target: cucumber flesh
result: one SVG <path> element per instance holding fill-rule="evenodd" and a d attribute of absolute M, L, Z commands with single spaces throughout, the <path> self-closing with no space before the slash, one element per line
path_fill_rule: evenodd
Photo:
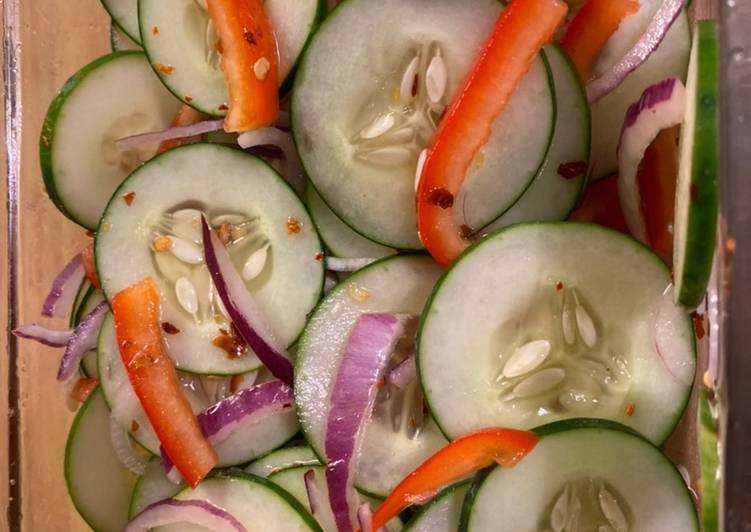
<path fill-rule="evenodd" d="M 296 359 L 295 376 L 295 399 L 302 428 L 308 442 L 319 457 L 324 457 L 324 439 L 329 395 L 349 332 L 362 313 L 383 312 L 420 313 L 441 269 L 427 256 L 403 255 L 384 259 L 361 269 L 336 287 L 325 297 L 312 316 L 301 338 Z M 432 420 L 427 418 L 424 427 L 416 438 L 412 433 L 407 422 L 411 417 L 405 414 L 396 428 L 388 412 L 389 400 L 377 404 L 374 414 L 364 429 L 362 447 L 355 477 L 355 487 L 370 495 L 385 497 L 400 480 L 446 443 Z M 422 410 L 422 399 L 418 403 L 411 388 L 403 408 L 407 413 L 418 407 Z"/>
<path fill-rule="evenodd" d="M 171 481 L 165 474 L 159 457 L 153 457 L 148 463 L 145 472 L 138 480 L 133 488 L 128 515 L 131 519 L 151 504 L 172 497 L 184 489 L 185 485 L 183 481 L 178 484 Z"/>
<path fill-rule="evenodd" d="M 447 487 L 426 504 L 408 521 L 403 530 L 411 532 L 455 532 L 458 528 L 463 504 L 470 482 L 462 482 Z"/>
<path fill-rule="evenodd" d="M 378 2 L 346 0 L 326 19 L 303 56 L 292 96 L 292 127 L 299 154 L 313 185 L 330 208 L 346 224 L 373 241 L 399 249 L 421 249 L 415 218 L 415 173 L 419 154 L 431 139 L 440 116 L 467 74 L 503 6 L 495 0 L 474 0 L 471 7 L 449 0 L 387 0 Z M 545 157 L 553 133 L 554 99 L 545 59 L 541 53 L 493 127 L 491 137 L 468 172 L 456 210 L 458 221 L 479 230 L 509 208 L 530 184 Z M 438 56 L 446 67 L 447 89 L 432 103 L 424 84 L 429 66 Z"/>
<path fill-rule="evenodd" d="M 667 438 L 682 415 L 691 390 L 695 368 L 695 342 L 690 316 L 672 301 L 670 273 L 658 256 L 631 238 L 599 226 L 564 222 L 516 225 L 493 234 L 469 249 L 443 276 L 423 314 L 418 341 L 417 364 L 425 396 L 435 420 L 450 439 L 484 427 L 501 426 L 528 429 L 545 422 L 583 416 L 610 419 L 632 427 L 659 445 Z"/>
<path fill-rule="evenodd" d="M 167 336 L 171 355 L 178 369 L 194 373 L 217 375 L 241 374 L 256 369 L 261 364 L 250 350 L 238 357 L 216 346 L 217 339 L 226 334 L 228 323 L 211 285 L 208 271 L 203 264 L 199 211 L 205 212 L 213 226 L 230 228 L 230 254 L 239 272 L 256 252 L 265 253 L 266 259 L 260 274 L 245 283 L 282 344 L 292 345 L 305 324 L 307 315 L 315 306 L 321 293 L 324 274 L 321 245 L 315 228 L 303 204 L 285 181 L 262 160 L 239 150 L 217 145 L 199 143 L 180 147 L 161 154 L 142 166 L 123 183 L 107 207 L 96 239 L 95 252 L 102 289 L 109 301 L 120 290 L 149 275 L 156 279 L 162 294 L 162 319 L 178 329 L 178 333 Z M 179 243 L 190 252 L 189 258 L 169 250 L 158 251 L 154 247 L 159 239 L 167 237 L 167 243 Z M 193 291 L 198 299 L 194 314 L 177 298 L 187 288 Z M 122 198 L 127 194 L 134 194 L 130 206 Z"/>
<path fill-rule="evenodd" d="M 698 410 L 698 433 L 700 460 L 701 480 L 700 484 L 701 488 L 700 496 L 701 506 L 702 529 L 706 532 L 719 532 L 719 518 L 720 490 L 719 481 L 721 474 L 719 459 L 720 448 L 719 443 L 717 421 L 709 395 L 709 391 L 703 387 L 700 392 Z"/>
<path fill-rule="evenodd" d="M 175 500 L 204 500 L 221 507 L 237 518 L 247 530 L 262 530 L 266 532 L 297 532 L 310 531 L 321 532 L 321 528 L 305 508 L 287 492 L 268 480 L 240 473 L 206 479 L 194 489 L 187 488 L 176 495 Z M 205 528 L 191 525 L 182 524 L 155 528 L 153 532 L 205 532 Z"/>
<path fill-rule="evenodd" d="M 334 256 L 345 258 L 381 258 L 397 253 L 394 249 L 379 244 L 364 237 L 352 229 L 337 217 L 325 203 L 310 184 L 306 189 L 306 202 L 324 244 Z"/>
<path fill-rule="evenodd" d="M 676 301 L 689 308 L 695 308 L 704 297 L 710 278 L 715 249 L 719 208 L 719 60 L 716 22 L 712 21 L 699 21 L 695 31 L 686 90 L 686 113 L 681 131 L 679 168 L 676 190 L 674 243 L 674 254 L 673 259 L 676 289 Z"/>
<path fill-rule="evenodd" d="M 81 517 L 97 532 L 122 532 L 128 520 L 128 506 L 134 480 L 133 475 L 122 466 L 112 448 L 109 435 L 109 420 L 110 414 L 100 389 L 96 389 L 89 397 L 79 410 L 70 429 L 65 451 L 65 478 L 69 494 L 74 505 Z"/>
<path fill-rule="evenodd" d="M 139 51 L 143 50 L 140 44 L 133 40 L 125 31 L 120 28 L 114 20 L 112 20 L 110 30 L 110 41 L 112 52 L 121 51 L 129 51 L 127 50 Z"/>
<path fill-rule="evenodd" d="M 642 532 L 662 532 L 667 531 L 698 532 L 699 528 L 696 511 L 689 491 L 677 469 L 649 442 L 629 432 L 607 428 L 590 427 L 563 430 L 542 437 L 536 447 L 511 469 L 494 468 L 480 485 L 469 510 L 467 532 L 484 532 L 490 530 L 521 532 L 537 532 L 541 530 L 563 530 L 567 523 L 576 523 L 571 530 L 632 530 Z"/>
<path fill-rule="evenodd" d="M 132 41 L 140 45 L 141 39 L 138 17 L 138 0 L 101 0 L 105 10 L 109 13 L 113 20 Z"/>
<path fill-rule="evenodd" d="M 630 105 L 638 100 L 646 88 L 669 77 L 685 80 L 691 43 L 691 33 L 688 15 L 684 12 L 677 18 L 661 43 L 648 59 L 628 76 L 619 87 L 592 105 L 592 179 L 599 179 L 618 172 L 617 151 L 622 122 Z M 638 0 L 641 5 L 639 12 L 626 18 L 604 49 L 594 69 L 595 76 L 603 73 L 623 56 L 636 42 L 642 36 L 647 25 L 663 2 L 659 0 Z"/>
<path fill-rule="evenodd" d="M 211 116 L 224 116 L 229 101 L 226 83 L 221 67 L 220 55 L 216 51 L 213 43 L 208 43 L 217 36 L 208 27 L 209 19 L 207 11 L 195 0 L 139 0 L 138 7 L 143 44 L 157 75 L 173 94 L 187 104 Z M 288 86 L 298 58 L 324 11 L 323 0 L 267 0 L 264 4 L 265 11 L 275 32 L 279 54 L 279 81 L 283 88 Z"/>
<path fill-rule="evenodd" d="M 574 208 L 584 185 L 590 154 L 591 121 L 586 94 L 576 71 L 563 51 L 558 46 L 552 45 L 545 48 L 545 53 L 550 66 L 555 87 L 556 107 L 556 120 L 552 143 L 542 167 L 530 186 L 519 200 L 500 217 L 482 231 L 489 232 L 517 223 L 539 221 L 557 221 L 565 219 Z"/>
<path fill-rule="evenodd" d="M 90 230 L 95 230 L 104 208 L 118 185 L 137 165 L 153 156 L 159 143 L 142 144 L 125 151 L 119 150 L 115 144 L 117 139 L 130 135 L 163 129 L 169 126 L 180 104 L 155 78 L 143 52 L 117 52 L 98 59 L 83 68 L 68 80 L 50 105 L 44 122 L 40 139 L 40 162 L 45 185 L 49 196 L 62 213 L 76 223 Z"/>
<path fill-rule="evenodd" d="M 245 470 L 247 473 L 252 474 L 266 478 L 275 473 L 291 468 L 306 466 L 321 465 L 317 457 L 310 447 L 304 446 L 290 447 L 277 450 L 252 462 Z"/>
<path fill-rule="evenodd" d="M 74 328 L 78 321 L 77 319 L 78 311 L 83 300 L 93 288 L 87 278 L 84 277 L 76 293 L 70 313 L 68 324 L 69 328 Z"/>

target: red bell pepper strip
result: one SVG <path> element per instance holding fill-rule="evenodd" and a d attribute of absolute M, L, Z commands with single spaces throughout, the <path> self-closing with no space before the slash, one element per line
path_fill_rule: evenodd
<path fill-rule="evenodd" d="M 208 116 L 198 111 L 187 105 L 182 105 L 172 120 L 171 127 L 192 125 L 208 119 Z M 174 147 L 199 141 L 201 136 L 194 136 L 188 137 L 165 140 L 161 142 L 157 150 L 157 155 Z"/>
<path fill-rule="evenodd" d="M 188 484 L 193 488 L 208 474 L 217 462 L 217 455 L 202 433 L 198 422 L 182 390 L 173 364 L 166 350 L 160 322 L 161 302 L 155 282 L 149 277 L 115 294 L 112 303 L 116 334 L 119 350 L 133 388 L 164 450 Z"/>
<path fill-rule="evenodd" d="M 540 50 L 549 41 L 566 16 L 568 6 L 560 0 L 515 0 L 504 9 L 473 67 L 443 119 L 428 150 L 417 193 L 417 216 L 419 237 L 439 265 L 449 265 L 470 243 L 467 237 L 468 229 L 460 226 L 454 219 L 453 203 L 475 156 L 490 137 L 492 124 L 501 113 Z"/>
<path fill-rule="evenodd" d="M 225 130 L 229 132 L 240 132 L 270 125 L 278 118 L 279 108 L 278 96 L 279 82 L 277 45 L 273 30 L 265 13 L 262 0 L 208 0 L 207 5 L 210 18 L 214 25 L 219 41 L 219 45 L 222 55 L 222 67 L 227 84 L 230 99 L 228 112 L 225 121 Z"/>
<path fill-rule="evenodd" d="M 86 400 L 98 385 L 98 380 L 91 378 L 79 378 L 73 387 L 70 393 L 70 397 L 74 400 L 81 403 L 85 402 Z"/>
<path fill-rule="evenodd" d="M 621 209 L 618 191 L 617 174 L 589 184 L 577 207 L 569 216 L 568 221 L 598 224 L 630 235 Z"/>
<path fill-rule="evenodd" d="M 679 129 L 678 126 L 661 131 L 646 151 L 638 172 L 637 178 L 642 199 L 643 207 L 647 229 L 647 236 L 650 247 L 668 263 L 672 262 L 673 246 L 673 239 L 672 228 L 674 221 L 674 206 L 678 168 L 678 137 Z"/>
<path fill-rule="evenodd" d="M 94 243 L 90 244 L 82 250 L 81 255 L 86 277 L 93 286 L 98 289 L 101 288 L 97 273 L 95 260 L 93 246 Z"/>
<path fill-rule="evenodd" d="M 633 0 L 588 0 L 574 18 L 560 42 L 561 47 L 566 51 L 583 81 L 588 81 L 591 71 L 603 47 L 618 28 L 623 18 L 639 11 L 639 3 Z"/>
<path fill-rule="evenodd" d="M 374 513 L 372 530 L 378 530 L 399 513 L 413 504 L 422 504 L 431 498 L 440 490 L 453 482 L 482 469 L 496 463 L 502 467 L 512 467 L 535 447 L 540 438 L 531 432 L 512 429 L 492 428 L 478 431 L 456 439 L 433 455 L 400 482 Z"/>

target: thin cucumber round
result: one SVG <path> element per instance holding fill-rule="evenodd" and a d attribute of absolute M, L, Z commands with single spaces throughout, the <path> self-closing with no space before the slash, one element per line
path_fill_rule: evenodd
<path fill-rule="evenodd" d="M 636 429 L 657 445 L 667 438 L 682 415 L 691 390 L 695 369 L 695 344 L 692 323 L 686 311 L 673 303 L 669 270 L 654 253 L 631 238 L 597 225 L 565 223 L 518 224 L 485 238 L 462 255 L 439 281 L 423 314 L 418 340 L 417 362 L 425 396 L 435 420 L 450 439 L 487 426 L 504 426 L 527 429 L 549 421 L 585 416 L 610 419 Z"/>
<path fill-rule="evenodd" d="M 297 148 L 310 180 L 324 201 L 342 221 L 371 240 L 399 249 L 418 249 L 422 247 L 417 235 L 414 204 L 416 168 L 420 152 L 430 141 L 443 112 L 464 79 L 503 6 L 495 0 L 476 0 L 460 3 L 450 0 L 345 0 L 324 22 L 302 58 L 291 101 L 292 126 Z M 489 140 L 469 170 L 461 194 L 456 199 L 461 223 L 479 230 L 509 208 L 531 183 L 545 157 L 552 136 L 554 116 L 554 98 L 546 61 L 541 53 L 496 122 Z M 427 88 L 444 79 L 437 64 L 445 66 L 446 80 L 435 90 Z"/>
<path fill-rule="evenodd" d="M 68 324 L 69 328 L 73 328 L 78 323 L 77 319 L 78 311 L 82 301 L 89 293 L 93 288 L 88 279 L 84 277 L 81 282 L 74 298 L 69 317 Z"/>
<path fill-rule="evenodd" d="M 98 388 L 89 397 L 79 410 L 71 427 L 66 444 L 64 470 L 68 492 L 77 511 L 90 527 L 97 532 L 122 532 L 128 520 L 128 506 L 134 478 L 119 462 L 110 442 L 109 419 L 110 414 L 101 392 Z"/>
<path fill-rule="evenodd" d="M 362 314 L 376 312 L 394 312 L 419 314 L 441 270 L 429 257 L 417 255 L 401 255 L 380 260 L 358 271 L 336 287 L 325 297 L 312 316 L 300 340 L 295 369 L 295 399 L 302 428 L 308 442 L 320 458 L 324 456 L 324 441 L 329 395 L 350 330 Z M 354 483 L 361 490 L 373 496 L 385 497 L 400 480 L 446 443 L 432 419 L 427 418 L 421 432 L 415 437 L 407 422 L 411 415 L 402 415 L 400 424 L 394 423 L 388 408 L 377 408 L 364 430 L 363 441 Z M 414 406 L 422 409 L 421 399 L 419 404 L 404 401 L 403 410 L 409 414 Z"/>
<path fill-rule="evenodd" d="M 177 369 L 194 373 L 222 375 L 245 373 L 260 366 L 257 357 L 250 352 L 238 356 L 221 348 L 218 338 L 226 336 L 229 325 L 203 264 L 200 230 L 200 211 L 205 213 L 214 227 L 225 231 L 232 259 L 239 272 L 245 272 L 250 258 L 266 256 L 259 273 L 245 282 L 280 341 L 286 345 L 293 345 L 320 296 L 324 274 L 321 245 L 315 228 L 303 204 L 284 180 L 261 159 L 238 150 L 218 145 L 199 143 L 173 149 L 154 158 L 131 175 L 115 193 L 102 218 L 95 245 L 97 268 L 105 295 L 110 301 L 117 292 L 150 275 L 158 281 L 162 297 L 162 320 L 180 331 L 166 336 Z"/>
<path fill-rule="evenodd" d="M 564 220 L 574 208 L 584 185 L 590 157 L 591 125 L 590 111 L 585 92 L 578 74 L 564 52 L 556 44 L 544 48 L 550 66 L 555 87 L 556 107 L 556 120 L 552 143 L 540 172 L 520 199 L 500 217 L 482 231 L 486 233 L 517 223 L 526 222 Z"/>
<path fill-rule="evenodd" d="M 101 0 L 105 10 L 109 13 L 113 20 L 132 41 L 140 45 L 141 41 L 141 37 L 139 28 L 137 0 Z"/>
<path fill-rule="evenodd" d="M 139 51 L 143 50 L 140 44 L 135 41 L 121 28 L 117 24 L 113 18 L 110 28 L 110 41 L 112 52 L 121 51 L 129 51 L 127 50 Z"/>
<path fill-rule="evenodd" d="M 76 73 L 65 84 L 50 105 L 42 129 L 39 146 L 41 170 L 48 196 L 62 213 L 76 223 L 90 230 L 95 230 L 103 209 L 119 184 L 139 164 L 153 156 L 158 146 L 154 143 L 143 144 L 124 151 L 117 148 L 115 141 L 125 136 L 162 129 L 169 126 L 180 104 L 155 78 L 143 52 L 117 52 L 99 58 Z"/>
<path fill-rule="evenodd" d="M 695 308 L 704 297 L 710 278 L 715 248 L 719 210 L 719 51 L 716 22 L 712 21 L 698 21 L 695 32 L 686 90 L 687 95 L 686 112 L 681 132 L 679 169 L 676 190 L 673 264 L 675 273 L 676 301 L 689 308 Z"/>
<path fill-rule="evenodd" d="M 616 173 L 618 169 L 617 150 L 622 122 L 630 105 L 638 100 L 646 88 L 669 77 L 685 80 L 691 41 L 691 31 L 687 12 L 683 12 L 674 23 L 656 50 L 614 90 L 603 98 L 592 104 L 592 179 L 599 179 Z M 659 7 L 664 3 L 660 0 L 638 0 L 641 6 L 639 12 L 625 18 L 602 52 L 594 69 L 594 76 L 600 75 L 618 61 L 640 38 Z"/>
<path fill-rule="evenodd" d="M 699 532 L 699 525 L 691 494 L 677 469 L 649 442 L 631 432 L 593 425 L 580 429 L 576 423 L 568 430 L 564 422 L 556 430 L 545 435 L 531 452 L 511 469 L 495 468 L 484 478 L 472 499 L 465 530 L 469 532 L 484 532 L 491 530 L 502 532 L 537 532 L 541 530 L 632 530 L 642 532 L 662 532 L 666 531 Z"/>
<path fill-rule="evenodd" d="M 156 74 L 173 94 L 186 104 L 212 116 L 224 116 L 229 101 L 226 83 L 221 67 L 221 56 L 215 49 L 216 34 L 209 26 L 208 12 L 196 0 L 138 0 L 138 8 L 143 44 Z M 279 80 L 282 90 L 289 88 L 298 58 L 318 24 L 325 11 L 324 0 L 266 0 L 264 7 L 275 33 L 279 52 Z"/>
<path fill-rule="evenodd" d="M 451 485 L 440 492 L 434 498 L 419 509 L 406 524 L 403 530 L 411 532 L 455 532 L 458 528 L 463 504 L 470 482 L 465 481 Z"/>
<path fill-rule="evenodd" d="M 279 449 L 268 454 L 256 460 L 244 469 L 247 473 L 252 474 L 266 478 L 275 473 L 291 468 L 306 466 L 320 465 L 318 458 L 310 447 L 306 446 L 298 446 Z"/>
<path fill-rule="evenodd" d="M 710 392 L 706 388 L 702 388 L 699 395 L 698 414 L 698 440 L 701 481 L 701 515 L 703 530 L 707 532 L 719 532 L 720 482 L 721 477 L 720 460 L 719 456 L 720 450 L 718 434 L 718 422 L 709 396 Z"/>
<path fill-rule="evenodd" d="M 162 466 L 160 457 L 152 457 L 147 464 L 146 469 L 143 475 L 139 477 L 133 489 L 128 514 L 131 519 L 151 504 L 174 496 L 185 488 L 184 481 L 176 484 L 167 477 Z"/>
<path fill-rule="evenodd" d="M 321 528 L 307 510 L 291 495 L 274 483 L 260 477 L 239 473 L 210 478 L 205 480 L 194 489 L 186 488 L 174 497 L 179 500 L 204 500 L 222 507 L 237 519 L 248 530 L 262 530 L 266 532 L 302 532 L 307 531 L 322 532 Z M 153 532 L 199 532 L 205 528 L 181 524 L 155 528 Z"/>
<path fill-rule="evenodd" d="M 306 202 L 323 242 L 327 248 L 335 257 L 350 258 L 380 258 L 397 253 L 394 249 L 379 244 L 364 237 L 349 227 L 336 216 L 320 197 L 312 186 L 307 186 L 306 191 Z"/>

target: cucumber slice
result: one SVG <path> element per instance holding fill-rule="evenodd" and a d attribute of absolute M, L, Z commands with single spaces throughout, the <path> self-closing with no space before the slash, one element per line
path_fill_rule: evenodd
<path fill-rule="evenodd" d="M 83 299 L 88 295 L 89 291 L 93 288 L 88 279 L 84 277 L 80 284 L 72 305 L 68 322 L 69 328 L 73 328 L 78 323 L 77 318 L 79 308 Z"/>
<path fill-rule="evenodd" d="M 86 315 L 93 311 L 96 306 L 104 300 L 104 296 L 101 290 L 94 288 L 92 285 L 83 297 L 80 304 L 76 310 L 73 326 L 78 325 Z"/>
<path fill-rule="evenodd" d="M 205 8 L 195 0 L 138 0 L 138 9 L 143 45 L 157 75 L 173 94 L 187 104 L 209 115 L 222 117 L 226 112 L 228 100 L 227 87 L 221 67 L 221 56 L 215 50 L 216 34 L 208 26 L 209 18 Z M 283 90 L 289 87 L 297 60 L 325 11 L 324 0 L 266 0 L 264 7 L 276 35 L 279 54 L 279 80 Z"/>
<path fill-rule="evenodd" d="M 141 45 L 130 38 L 126 32 L 120 28 L 114 20 L 112 20 L 110 30 L 110 41 L 112 52 L 121 51 L 127 51 L 131 50 L 136 51 L 143 51 Z"/>
<path fill-rule="evenodd" d="M 112 448 L 109 436 L 109 413 L 101 391 L 97 388 L 81 407 L 75 417 L 67 439 L 64 464 L 65 478 L 69 494 L 77 511 L 92 529 L 98 532 L 121 532 L 128 521 L 128 505 L 134 480 L 133 476 L 120 463 Z"/>
<path fill-rule="evenodd" d="M 145 472 L 138 480 L 133 489 L 128 513 L 128 517 L 132 519 L 136 515 L 153 503 L 172 497 L 184 489 L 185 485 L 183 481 L 176 485 L 165 474 L 159 457 L 153 457 L 148 463 Z"/>
<path fill-rule="evenodd" d="M 131 40 L 140 45 L 141 41 L 141 37 L 139 28 L 137 0 L 101 0 L 105 10 L 109 13 L 113 20 Z"/>
<path fill-rule="evenodd" d="M 716 240 L 719 205 L 719 61 L 716 23 L 712 21 L 699 21 L 696 27 L 687 83 L 687 100 L 686 113 L 681 133 L 679 170 L 676 188 L 674 244 L 673 262 L 675 275 L 676 301 L 689 308 L 696 307 L 704 297 L 711 273 Z"/>
<path fill-rule="evenodd" d="M 405 255 L 383 259 L 360 270 L 332 290 L 323 300 L 311 317 L 300 341 L 295 370 L 295 397 L 302 428 L 308 442 L 319 457 L 324 457 L 324 438 L 329 395 L 344 346 L 354 323 L 363 313 L 382 312 L 403 312 L 419 314 L 440 272 L 439 267 L 427 256 Z M 355 479 L 356 487 L 370 495 L 385 497 L 400 480 L 441 447 L 445 445 L 445 441 L 432 420 L 428 419 L 418 437 L 412 438 L 404 425 L 395 430 L 389 416 L 378 408 L 364 430 L 363 442 Z"/>
<path fill-rule="evenodd" d="M 323 532 L 307 510 L 293 497 L 274 483 L 260 477 L 239 473 L 206 479 L 194 489 L 186 488 L 174 497 L 179 500 L 205 500 L 221 507 L 237 518 L 247 530 L 262 530 L 266 532 L 297 532 L 308 531 Z M 200 532 L 205 528 L 182 524 L 155 528 L 154 532 Z"/>
<path fill-rule="evenodd" d="M 719 521 L 720 487 L 721 471 L 719 461 L 720 448 L 719 444 L 717 420 L 713 411 L 709 396 L 709 392 L 705 387 L 700 390 L 698 409 L 698 439 L 701 476 L 701 492 L 700 492 L 702 528 L 704 532 L 720 532 Z"/>
<path fill-rule="evenodd" d="M 394 249 L 386 247 L 365 238 L 341 221 L 325 203 L 312 186 L 307 186 L 306 191 L 306 202 L 321 237 L 325 245 L 336 257 L 349 258 L 380 258 L 397 253 Z"/>
<path fill-rule="evenodd" d="M 464 499 L 470 484 L 468 480 L 449 486 L 443 490 L 421 508 L 405 525 L 404 531 L 415 532 L 455 532 L 458 528 Z"/>
<path fill-rule="evenodd" d="M 599 427 L 578 428 L 577 423 L 567 430 L 565 423 L 542 438 L 533 451 L 511 469 L 494 468 L 481 484 L 471 504 L 466 531 L 473 532 L 496 530 L 519 532 L 537 532 L 541 530 L 630 530 L 642 532 L 656 532 L 673 531 L 690 532 L 699 530 L 696 513 L 690 493 L 678 471 L 655 447 L 637 435 L 605 426 Z"/>
<path fill-rule="evenodd" d="M 397 249 L 417 249 L 422 247 L 415 230 L 414 187 L 417 156 L 429 141 L 444 109 L 464 78 L 503 7 L 496 0 L 473 0 L 470 5 L 449 0 L 346 0 L 326 19 L 303 56 L 292 97 L 291 110 L 294 137 L 304 166 L 319 195 L 343 222 L 370 239 Z M 542 53 L 494 126 L 491 138 L 468 173 L 459 202 L 467 208 L 457 209 L 467 225 L 479 229 L 495 219 L 519 198 L 536 174 L 546 154 L 552 134 L 554 115 L 554 98 L 545 60 Z M 439 54 L 447 75 L 447 90 L 433 93 L 436 103 L 431 103 L 423 82 L 428 66 Z"/>
<path fill-rule="evenodd" d="M 423 314 L 418 341 L 417 363 L 425 395 L 435 420 L 450 439 L 487 426 L 530 428 L 547 421 L 585 416 L 615 420 L 637 430 L 658 445 L 671 433 L 687 404 L 695 370 L 695 342 L 690 316 L 672 301 L 670 273 L 660 259 L 648 249 L 625 235 L 594 225 L 567 223 L 518 224 L 489 236 L 471 248 L 444 274 Z"/>
<path fill-rule="evenodd" d="M 156 278 L 162 291 L 163 319 L 181 332 L 168 336 L 171 355 L 178 369 L 201 374 L 226 375 L 244 373 L 260 367 L 254 353 L 236 357 L 212 344 L 229 325 L 216 301 L 207 271 L 203 265 L 189 263 L 203 260 L 197 214 L 189 209 L 206 211 L 215 227 L 223 223 L 232 230 L 230 252 L 240 272 L 253 253 L 265 249 L 267 258 L 261 274 L 246 283 L 281 342 L 292 345 L 305 324 L 307 315 L 316 305 L 322 289 L 324 269 L 317 232 L 304 206 L 286 182 L 262 160 L 239 150 L 217 145 L 197 143 L 165 152 L 138 169 L 122 184 L 107 207 L 97 235 L 95 249 L 98 270 L 105 296 L 110 300 L 119 291 L 148 275 Z M 155 251 L 154 244 L 165 235 L 189 254 Z M 188 312 L 185 297 L 192 287 L 198 299 L 195 317 Z M 181 305 L 176 295 L 178 287 L 184 300 Z M 133 194 L 130 206 L 122 197 Z"/>
<path fill-rule="evenodd" d="M 129 135 L 162 129 L 169 126 L 180 104 L 155 78 L 143 53 L 135 52 L 117 52 L 100 58 L 81 69 L 69 79 L 52 102 L 47 112 L 40 139 L 40 161 L 43 178 L 48 195 L 62 213 L 76 223 L 90 230 L 95 230 L 104 207 L 116 188 L 134 167 L 153 156 L 158 146 L 154 144 L 144 144 L 123 152 L 116 147 L 115 140 Z"/>
<path fill-rule="evenodd" d="M 647 60 L 629 75 L 619 87 L 592 105 L 592 179 L 601 179 L 618 171 L 617 150 L 622 122 L 630 105 L 638 100 L 646 88 L 669 77 L 685 80 L 691 43 L 691 32 L 688 16 L 684 11 L 674 23 L 658 47 Z M 639 0 L 641 7 L 637 13 L 625 18 L 602 52 L 593 72 L 595 76 L 601 75 L 621 58 L 637 41 L 642 35 L 656 11 L 663 4 L 662 0 Z"/>
<path fill-rule="evenodd" d="M 247 473 L 266 478 L 275 473 L 291 468 L 306 466 L 320 465 L 318 458 L 310 447 L 306 446 L 297 446 L 280 449 L 256 460 L 249 465 L 245 470 Z"/>
<path fill-rule="evenodd" d="M 578 75 L 565 53 L 555 44 L 544 49 L 550 66 L 555 87 L 556 107 L 556 120 L 552 143 L 542 168 L 530 186 L 521 198 L 499 218 L 487 227 L 483 232 L 490 232 L 517 223 L 539 221 L 555 221 L 564 220 L 574 208 L 584 185 L 590 155 L 591 119 L 586 94 Z"/>

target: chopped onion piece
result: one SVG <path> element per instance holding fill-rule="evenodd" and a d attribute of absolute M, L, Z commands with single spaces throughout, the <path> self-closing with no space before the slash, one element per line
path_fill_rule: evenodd
<path fill-rule="evenodd" d="M 203 245 L 207 267 L 222 302 L 238 333 L 275 377 L 291 387 L 293 382 L 293 368 L 290 357 L 275 335 L 230 259 L 228 252 L 216 234 L 209 226 L 204 215 L 202 222 Z"/>
<path fill-rule="evenodd" d="M 622 210 L 628 227 L 633 236 L 642 242 L 647 244 L 647 230 L 637 176 L 640 164 L 648 147 L 662 130 L 679 125 L 683 120 L 686 102 L 685 89 L 681 81 L 675 78 L 669 78 L 646 89 L 639 100 L 628 109 L 622 131 L 618 151 L 619 170 L 618 189 Z"/>
<path fill-rule="evenodd" d="M 414 381 L 417 375 L 416 363 L 414 353 L 412 353 L 392 369 L 389 373 L 387 378 L 388 382 L 400 389 L 404 389 Z"/>
<path fill-rule="evenodd" d="M 348 258 L 326 257 L 326 269 L 337 272 L 350 272 L 358 270 L 380 259 L 374 258 Z"/>
<path fill-rule="evenodd" d="M 56 277 L 53 282 L 51 289 L 44 302 L 41 314 L 46 317 L 53 317 L 62 318 L 71 310 L 78 288 L 83 280 L 85 275 L 85 271 L 83 262 L 80 252 L 70 261 Z"/>
<path fill-rule="evenodd" d="M 121 150 L 126 150 L 145 143 L 158 143 L 170 140 L 191 137 L 223 129 L 224 119 L 218 119 L 216 120 L 202 121 L 195 124 L 171 127 L 164 130 L 134 135 L 122 138 L 116 141 L 117 148 Z"/>
<path fill-rule="evenodd" d="M 247 532 L 246 528 L 232 515 L 224 509 L 205 500 L 185 500 L 167 499 L 150 505 L 132 519 L 126 527 L 124 532 L 146 532 L 157 527 L 175 524 L 188 524 L 200 526 L 215 532 Z"/>
<path fill-rule="evenodd" d="M 268 145 L 277 147 L 283 152 L 285 165 L 284 169 L 284 173 L 287 180 L 298 193 L 302 193 L 304 189 L 305 178 L 301 163 L 292 139 L 289 133 L 274 127 L 266 127 L 243 132 L 238 137 L 238 143 L 244 150 L 252 147 Z"/>
<path fill-rule="evenodd" d="M 353 493 L 353 478 L 359 452 L 361 432 L 372 412 L 378 384 L 384 373 L 397 341 L 405 334 L 405 325 L 410 316 L 389 314 L 364 314 L 357 321 L 347 342 L 331 393 L 330 406 L 326 421 L 325 450 L 327 461 L 326 475 L 330 505 L 339 532 L 349 532 L 353 530 L 351 497 Z"/>
<path fill-rule="evenodd" d="M 685 4 L 685 0 L 664 0 L 647 27 L 644 33 L 634 46 L 612 67 L 602 75 L 587 84 L 587 96 L 590 103 L 594 103 L 620 85 L 630 73 L 646 61 L 649 56 L 654 52 L 663 40 L 671 27 L 680 14 Z"/>
<path fill-rule="evenodd" d="M 98 333 L 105 316 L 108 309 L 107 303 L 103 301 L 96 306 L 90 313 L 85 316 L 79 324 L 73 331 L 62 358 L 60 364 L 57 376 L 58 381 L 66 381 L 75 374 L 85 353 L 95 348 L 97 344 Z"/>
<path fill-rule="evenodd" d="M 73 333 L 73 329 L 59 330 L 55 330 L 34 324 L 17 327 L 11 332 L 16 336 L 25 339 L 34 340 L 44 345 L 51 347 L 65 347 L 68 343 Z"/>
<path fill-rule="evenodd" d="M 134 449 L 126 429 L 121 425 L 119 420 L 112 413 L 110 416 L 110 437 L 113 448 L 118 459 L 125 468 L 137 475 L 143 475 L 146 469 L 147 464 L 147 460 Z"/>

